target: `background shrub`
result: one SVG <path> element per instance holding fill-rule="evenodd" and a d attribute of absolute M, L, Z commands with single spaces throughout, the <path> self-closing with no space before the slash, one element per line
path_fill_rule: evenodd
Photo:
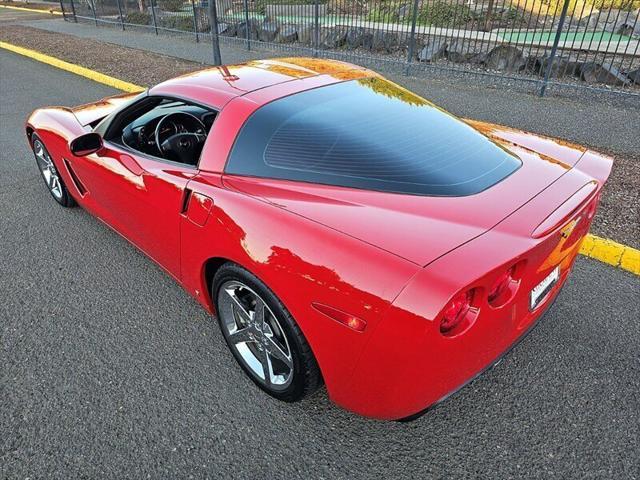
<path fill-rule="evenodd" d="M 170 29 L 181 31 L 193 32 L 193 16 L 182 16 L 172 15 L 170 16 L 163 16 L 158 19 L 158 26 Z"/>
<path fill-rule="evenodd" d="M 151 20 L 151 16 L 149 13 L 137 11 L 132 11 L 127 13 L 125 17 L 125 22 L 128 23 L 138 25 L 149 25 Z"/>
<path fill-rule="evenodd" d="M 177 12 L 181 11 L 184 4 L 184 0 L 158 0 L 158 4 L 161 9 L 166 11 Z"/>

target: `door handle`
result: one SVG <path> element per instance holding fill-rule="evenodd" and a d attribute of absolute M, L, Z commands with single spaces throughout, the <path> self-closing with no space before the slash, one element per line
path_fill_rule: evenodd
<path fill-rule="evenodd" d="M 214 203 L 211 198 L 198 192 L 194 192 L 189 189 L 185 188 L 184 200 L 182 207 L 182 214 L 186 216 L 191 222 L 199 226 L 204 226 L 207 221 Z"/>

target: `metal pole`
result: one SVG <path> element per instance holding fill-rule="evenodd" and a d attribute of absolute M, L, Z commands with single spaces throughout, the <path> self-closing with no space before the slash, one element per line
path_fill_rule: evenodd
<path fill-rule="evenodd" d="M 196 41 L 197 44 L 199 41 L 198 23 L 197 18 L 197 12 L 195 6 L 195 1 L 191 0 L 192 9 L 193 17 L 194 30 Z"/>
<path fill-rule="evenodd" d="M 156 35 L 158 35 L 157 21 L 156 18 L 155 10 L 154 6 L 155 0 L 151 0 L 151 5 L 152 19 L 155 32 Z"/>
<path fill-rule="evenodd" d="M 73 18 L 75 23 L 77 23 L 77 19 L 75 9 L 74 0 L 71 0 L 71 5 Z"/>
<path fill-rule="evenodd" d="M 95 0 L 91 0 L 91 7 L 93 14 L 95 25 L 97 27 L 98 27 L 98 23 L 97 19 L 96 10 Z"/>
<path fill-rule="evenodd" d="M 122 30 L 124 31 L 125 29 L 123 14 L 121 5 L 120 0 L 116 0 L 118 8 L 120 20 Z"/>
<path fill-rule="evenodd" d="M 248 4 L 248 0 L 244 0 L 243 2 L 244 6 L 245 20 L 245 24 L 246 42 L 247 50 L 251 50 L 250 40 L 249 19 Z"/>
<path fill-rule="evenodd" d="M 319 43 L 319 5 L 318 0 L 314 0 L 314 57 L 318 57 Z"/>
<path fill-rule="evenodd" d="M 561 14 L 551 53 L 549 59 L 549 63 L 547 67 L 542 85 L 539 94 L 540 97 L 544 96 L 551 73 L 557 50 L 564 23 L 566 18 L 569 2 L 571 0 L 565 0 Z"/>
<path fill-rule="evenodd" d="M 413 60 L 415 45 L 415 34 L 419 4 L 419 0 L 414 0 L 411 29 L 410 38 L 408 48 L 408 52 L 407 65 L 405 71 L 405 75 L 409 74 L 410 65 Z"/>
<path fill-rule="evenodd" d="M 209 0 L 209 10 L 211 31 L 213 52 L 214 65 L 218 66 L 222 64 L 219 42 L 218 31 L 218 25 L 216 0 Z"/>
<path fill-rule="evenodd" d="M 67 21 L 66 14 L 64 7 L 63 0 L 60 0 L 60 4 L 61 10 L 63 16 L 63 20 Z"/>

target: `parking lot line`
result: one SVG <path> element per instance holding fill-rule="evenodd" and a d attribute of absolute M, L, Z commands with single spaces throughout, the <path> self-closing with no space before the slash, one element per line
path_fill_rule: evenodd
<path fill-rule="evenodd" d="M 12 6 L 4 5 L 0 5 L 0 8 L 2 8 L 14 10 L 31 12 L 40 13 L 46 14 L 47 13 L 54 15 L 62 15 L 62 12 L 51 9 L 49 10 L 37 9 L 21 7 Z"/>
<path fill-rule="evenodd" d="M 636 275 L 640 275 L 640 250 L 589 233 L 581 246 L 580 254 L 599 261 L 630 272 Z M 31 58 L 38 61 L 112 87 L 127 92 L 134 92 L 143 91 L 145 87 L 123 81 L 96 71 L 49 56 L 36 51 L 0 41 L 0 48 Z"/>
<path fill-rule="evenodd" d="M 29 49 L 8 43 L 0 41 L 0 48 L 22 55 L 35 60 L 89 79 L 126 92 L 136 92 L 143 91 L 145 88 L 101 73 L 75 64 L 70 63 L 54 57 Z"/>

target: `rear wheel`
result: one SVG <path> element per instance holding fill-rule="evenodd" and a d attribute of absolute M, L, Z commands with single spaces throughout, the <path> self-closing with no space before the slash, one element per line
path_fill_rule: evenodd
<path fill-rule="evenodd" d="M 35 134 L 32 134 L 32 147 L 36 162 L 46 186 L 53 197 L 59 204 L 65 207 L 74 207 L 76 203 L 69 193 L 49 153 L 41 139 Z"/>
<path fill-rule="evenodd" d="M 229 263 L 222 266 L 215 275 L 212 287 L 212 294 L 216 307 L 219 324 L 226 341 L 235 358 L 247 374 L 259 387 L 272 396 L 281 400 L 291 402 L 299 400 L 316 390 L 321 383 L 320 370 L 307 342 L 294 320 L 276 296 L 257 278 L 249 272 L 234 264 Z"/>

